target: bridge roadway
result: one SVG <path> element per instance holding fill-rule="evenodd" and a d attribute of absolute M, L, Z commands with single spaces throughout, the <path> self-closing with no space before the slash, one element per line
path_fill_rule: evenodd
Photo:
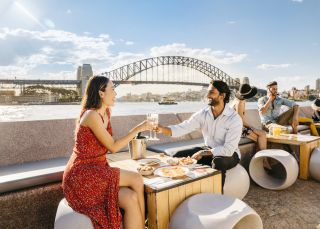
<path fill-rule="evenodd" d="M 81 80 L 27 80 L 7 79 L 0 79 L 0 84 L 5 84 L 26 85 L 39 85 L 37 84 L 44 85 L 75 85 L 80 86 L 81 84 Z M 130 80 L 126 81 L 113 81 L 115 85 L 124 84 L 167 84 L 186 85 L 201 86 L 205 87 L 208 86 L 208 83 L 187 82 L 164 81 L 137 81 Z"/>

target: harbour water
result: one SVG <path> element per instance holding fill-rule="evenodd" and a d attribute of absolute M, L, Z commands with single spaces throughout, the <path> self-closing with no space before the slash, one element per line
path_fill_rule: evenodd
<path fill-rule="evenodd" d="M 77 118 L 79 115 L 81 107 L 80 105 L 12 105 L 8 106 L 0 106 L 0 122 L 11 122 L 22 121 L 41 120 L 64 119 L 68 119 Z M 152 113 L 174 113 L 193 112 L 197 111 L 206 106 L 206 102 L 180 102 L 176 105 L 160 105 L 154 102 L 118 102 L 112 109 L 112 115 L 116 116 L 133 115 Z M 252 109 L 257 108 L 257 102 L 247 102 L 247 109 Z M 311 104 L 310 100 L 305 102 L 298 102 L 299 105 L 304 106 L 310 105 Z"/>

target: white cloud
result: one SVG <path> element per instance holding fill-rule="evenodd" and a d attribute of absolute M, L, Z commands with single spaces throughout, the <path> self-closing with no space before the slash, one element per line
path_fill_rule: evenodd
<path fill-rule="evenodd" d="M 227 52 L 223 50 L 213 50 L 209 48 L 197 49 L 186 47 L 186 45 L 185 44 L 177 43 L 161 46 L 151 48 L 150 52 L 150 56 L 155 56 L 174 55 L 191 57 L 198 58 L 202 60 L 207 61 L 212 64 L 222 64 L 226 65 L 236 63 L 242 62 L 247 56 L 247 54 L 243 53 L 235 54 L 237 53 Z"/>
<path fill-rule="evenodd" d="M 236 21 L 227 21 L 227 24 L 233 25 L 231 24 L 236 24 Z"/>
<path fill-rule="evenodd" d="M 302 3 L 304 1 L 302 0 L 291 0 L 294 2 Z"/>
<path fill-rule="evenodd" d="M 71 14 L 73 12 L 69 9 L 65 12 L 67 12 L 67 14 Z"/>
<path fill-rule="evenodd" d="M 258 65 L 257 68 L 263 70 L 269 70 L 278 69 L 287 68 L 293 65 L 289 64 L 260 64 L 262 65 Z"/>
<path fill-rule="evenodd" d="M 129 46 L 129 45 L 133 45 L 135 43 L 132 41 L 126 41 L 125 44 Z"/>

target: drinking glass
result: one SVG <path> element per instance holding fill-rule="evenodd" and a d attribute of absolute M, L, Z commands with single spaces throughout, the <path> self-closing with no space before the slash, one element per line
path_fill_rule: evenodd
<path fill-rule="evenodd" d="M 151 124 L 155 128 L 158 124 L 159 119 L 159 115 L 154 113 L 148 113 L 147 115 L 147 119 Z M 154 133 L 152 136 L 152 132 L 150 129 L 149 140 L 159 140 L 156 135 L 156 133 L 157 132 L 153 131 Z"/>

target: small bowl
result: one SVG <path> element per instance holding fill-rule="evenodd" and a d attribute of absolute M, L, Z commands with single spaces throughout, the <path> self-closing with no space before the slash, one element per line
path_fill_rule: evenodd
<path fill-rule="evenodd" d="M 140 166 L 142 167 L 138 167 L 137 170 L 141 175 L 145 176 L 152 175 L 154 171 L 154 168 L 149 166 Z"/>
<path fill-rule="evenodd" d="M 174 166 L 179 164 L 179 158 L 169 158 L 168 160 L 167 158 L 167 163 L 170 165 Z"/>

